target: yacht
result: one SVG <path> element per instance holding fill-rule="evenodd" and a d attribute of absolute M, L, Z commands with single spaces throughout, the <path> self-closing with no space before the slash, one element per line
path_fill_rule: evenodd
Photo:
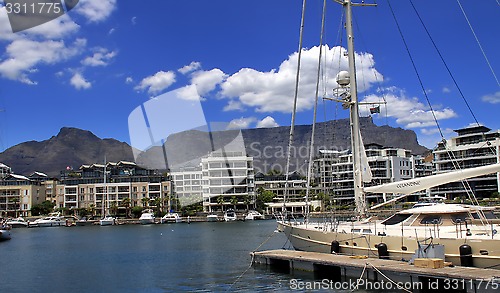
<path fill-rule="evenodd" d="M 78 226 L 87 226 L 96 225 L 98 223 L 97 220 L 93 220 L 92 218 L 84 217 L 83 217 L 76 221 L 75 220 L 75 224 Z"/>
<path fill-rule="evenodd" d="M 264 219 L 264 216 L 260 213 L 259 212 L 254 210 L 250 210 L 245 216 L 245 220 L 259 220 Z"/>
<path fill-rule="evenodd" d="M 23 219 L 22 217 L 17 217 L 19 218 L 9 219 L 7 220 L 6 224 L 14 228 L 28 227 L 28 222 Z"/>
<path fill-rule="evenodd" d="M 182 218 L 177 214 L 179 213 L 168 213 L 161 218 L 161 223 L 178 223 L 182 222 Z"/>
<path fill-rule="evenodd" d="M 0 241 L 10 240 L 11 238 L 11 231 L 10 233 L 11 227 L 9 226 L 5 223 L 0 223 Z"/>
<path fill-rule="evenodd" d="M 145 209 L 139 219 L 140 224 L 145 225 L 151 224 L 155 224 L 155 219 L 153 210 L 149 209 Z"/>
<path fill-rule="evenodd" d="M 211 214 L 207 215 L 207 221 L 210 222 L 217 222 L 219 220 L 217 215 L 215 214 Z"/>
<path fill-rule="evenodd" d="M 59 212 L 53 212 L 55 213 L 51 213 L 46 217 L 42 218 L 29 223 L 29 226 L 40 227 L 56 227 L 65 226 L 66 222 L 63 216 L 61 216 Z"/>
<path fill-rule="evenodd" d="M 116 219 L 113 217 L 109 215 L 99 220 L 100 227 L 101 226 L 107 226 L 116 225 Z"/>
<path fill-rule="evenodd" d="M 400 211 L 386 219 L 381 220 L 375 217 L 367 217 L 366 193 L 396 194 L 396 198 L 372 207 L 372 209 L 403 198 L 411 194 L 452 182 L 457 182 L 472 178 L 500 172 L 500 163 L 458 170 L 422 177 L 372 186 L 363 186 L 371 181 L 371 173 L 364 149 L 360 131 L 355 68 L 353 35 L 351 10 L 353 5 L 350 0 L 336 1 L 346 8 L 346 28 L 348 37 L 348 50 L 349 72 L 342 71 L 337 74 L 338 88 L 334 89 L 335 101 L 342 103 L 343 109 L 350 109 L 354 189 L 354 199 L 356 206 L 355 215 L 351 221 L 334 220 L 329 222 L 315 223 L 309 222 L 308 217 L 303 222 L 287 220 L 286 210 L 278 222 L 278 230 L 283 232 L 296 250 L 357 255 L 409 261 L 413 256 L 438 245 L 443 251 L 443 258 L 454 265 L 471 266 L 482 268 L 500 269 L 500 235 L 498 231 L 500 227 L 492 217 L 492 208 L 487 208 L 476 205 L 450 204 L 439 202 L 420 203 L 411 208 Z"/>
<path fill-rule="evenodd" d="M 235 211 L 233 209 L 229 209 L 225 212 L 224 216 L 224 220 L 227 222 L 232 221 L 236 221 L 237 217 Z"/>

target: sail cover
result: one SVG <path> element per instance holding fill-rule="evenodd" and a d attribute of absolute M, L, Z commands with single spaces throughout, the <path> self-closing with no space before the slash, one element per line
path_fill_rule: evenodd
<path fill-rule="evenodd" d="M 360 147 L 360 159 L 361 177 L 363 182 L 368 183 L 372 181 L 372 173 L 369 164 L 365 149 L 362 138 L 361 133 L 359 133 Z"/>
<path fill-rule="evenodd" d="M 365 187 L 363 191 L 373 193 L 384 193 L 407 194 L 413 193 L 418 191 L 445 184 L 479 176 L 500 172 L 500 163 L 490 165 L 460 170 L 418 178 L 389 183 L 377 186 Z"/>

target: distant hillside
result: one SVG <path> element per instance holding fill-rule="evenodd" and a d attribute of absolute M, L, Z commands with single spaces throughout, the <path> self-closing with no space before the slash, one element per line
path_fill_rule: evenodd
<path fill-rule="evenodd" d="M 31 141 L 19 144 L 8 149 L 0 154 L 0 162 L 1 162 L 11 167 L 13 172 L 19 174 L 28 175 L 35 171 L 43 172 L 52 177 L 59 177 L 60 171 L 69 166 L 77 168 L 83 164 L 102 163 L 106 154 L 107 161 L 133 160 L 133 156 L 131 148 L 128 144 L 112 139 L 101 139 L 89 131 L 73 128 L 63 127 L 57 135 L 41 142 Z"/>
<path fill-rule="evenodd" d="M 118 161 L 123 160 L 134 161 L 132 149 L 128 144 L 112 139 L 101 139 L 88 131 L 66 127 L 61 129 L 58 135 L 41 142 L 32 141 L 23 143 L 10 148 L 0 154 L 0 161 L 10 166 L 15 173 L 27 175 L 34 171 L 44 172 L 50 176 L 58 176 L 60 171 L 69 166 L 76 168 L 83 164 L 89 164 L 103 161 L 105 154 L 108 161 Z M 235 130 L 215 132 L 209 136 L 206 132 L 192 130 L 174 134 L 168 137 L 163 148 L 155 147 L 139 155 L 136 161 L 139 165 L 152 168 L 161 168 L 165 166 L 164 153 L 168 153 L 168 162 L 170 166 L 198 166 L 200 157 L 231 142 L 240 132 Z M 273 128 L 247 129 L 241 131 L 246 153 L 254 158 L 254 163 L 256 170 L 266 172 L 272 169 L 285 171 L 286 157 L 290 127 L 277 127 Z M 384 146 L 404 148 L 410 150 L 415 154 L 424 154 L 430 150 L 418 144 L 414 131 L 386 126 L 376 126 L 370 118 L 362 118 L 360 122 L 363 139 L 365 144 L 376 143 Z M 317 124 L 315 140 L 315 150 L 322 149 L 332 149 L 341 150 L 350 149 L 350 140 L 349 119 L 344 119 Z M 312 125 L 298 125 L 295 130 L 290 170 L 298 170 L 304 174 L 307 161 Z"/>

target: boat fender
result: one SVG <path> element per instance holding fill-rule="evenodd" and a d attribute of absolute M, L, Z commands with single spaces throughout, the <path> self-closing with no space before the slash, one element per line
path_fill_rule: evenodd
<path fill-rule="evenodd" d="M 331 242 L 331 252 L 330 252 L 331 254 L 335 253 L 336 254 L 340 253 L 340 243 L 337 241 L 335 240 Z"/>
<path fill-rule="evenodd" d="M 387 245 L 384 243 L 379 243 L 377 246 L 378 253 L 379 257 L 379 259 L 389 259 L 389 254 Z"/>
<path fill-rule="evenodd" d="M 464 244 L 459 247 L 460 259 L 461 266 L 468 267 L 472 267 L 473 265 L 472 249 L 470 245 L 466 244 Z"/>

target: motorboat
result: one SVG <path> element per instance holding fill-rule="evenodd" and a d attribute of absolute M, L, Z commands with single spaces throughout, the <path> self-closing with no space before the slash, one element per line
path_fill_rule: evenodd
<path fill-rule="evenodd" d="M 17 228 L 28 227 L 28 222 L 23 219 L 22 217 L 17 217 L 19 218 L 8 219 L 6 223 L 8 225 L 13 228 Z"/>
<path fill-rule="evenodd" d="M 161 223 L 178 223 L 182 222 L 182 218 L 180 217 L 178 213 L 168 213 L 161 218 Z"/>
<path fill-rule="evenodd" d="M 5 224 L 1 224 L 0 227 L 0 241 L 10 240 L 11 238 L 11 227 Z"/>
<path fill-rule="evenodd" d="M 215 222 L 219 221 L 218 216 L 215 214 L 211 214 L 207 215 L 207 221 L 210 222 Z"/>
<path fill-rule="evenodd" d="M 232 209 L 228 209 L 224 214 L 224 220 L 227 222 L 232 221 L 236 221 L 237 219 L 237 217 L 235 211 Z"/>
<path fill-rule="evenodd" d="M 245 216 L 245 220 L 259 220 L 264 219 L 264 216 L 260 213 L 259 212 L 254 210 L 250 210 Z"/>
<path fill-rule="evenodd" d="M 65 218 L 58 212 L 53 212 L 55 213 L 49 213 L 48 217 L 41 218 L 29 223 L 29 227 L 56 227 L 65 226 L 66 224 Z"/>
<path fill-rule="evenodd" d="M 99 222 L 98 221 L 87 217 L 83 217 L 76 221 L 75 222 L 76 226 L 88 226 L 95 225 Z"/>
<path fill-rule="evenodd" d="M 109 215 L 99 220 L 99 221 L 100 226 L 108 226 L 115 225 L 116 223 L 116 219 L 113 217 Z"/>
<path fill-rule="evenodd" d="M 155 224 L 155 219 L 153 210 L 149 209 L 145 209 L 139 219 L 140 224 L 142 225 Z"/>

